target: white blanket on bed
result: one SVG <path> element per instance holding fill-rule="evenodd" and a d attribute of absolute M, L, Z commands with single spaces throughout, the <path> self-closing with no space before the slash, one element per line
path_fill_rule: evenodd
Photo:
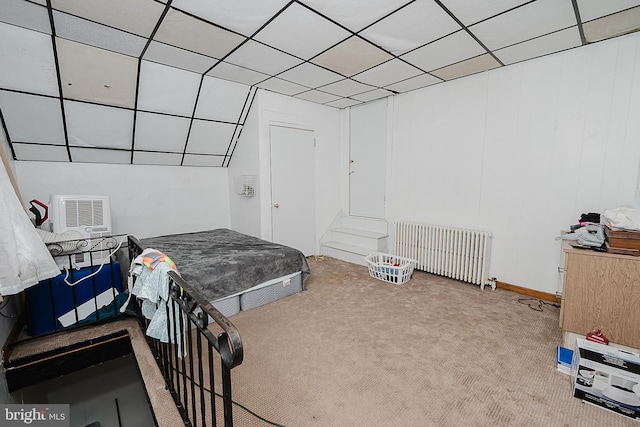
<path fill-rule="evenodd" d="M 59 275 L 60 271 L 54 260 L 27 215 L 13 189 L 7 172 L 2 162 L 0 163 L 0 295 L 7 295 L 16 294 L 25 289 L 36 284 L 40 281 Z"/>

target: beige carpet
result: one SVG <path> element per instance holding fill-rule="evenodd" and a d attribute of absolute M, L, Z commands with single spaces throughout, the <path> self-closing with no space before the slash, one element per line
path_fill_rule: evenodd
<path fill-rule="evenodd" d="M 392 285 L 369 277 L 367 269 L 330 258 L 309 259 L 312 273 L 307 283 L 307 291 L 232 317 L 242 336 L 245 350 L 244 363 L 233 371 L 233 399 L 274 423 L 290 427 L 321 426 L 638 426 L 635 421 L 584 403 L 572 396 L 570 378 L 556 370 L 555 349 L 561 342 L 557 308 L 545 306 L 539 312 L 518 301 L 525 297 L 505 290 L 492 290 L 419 272 L 405 286 Z M 234 404 L 234 415 L 238 426 L 269 426 Z"/>

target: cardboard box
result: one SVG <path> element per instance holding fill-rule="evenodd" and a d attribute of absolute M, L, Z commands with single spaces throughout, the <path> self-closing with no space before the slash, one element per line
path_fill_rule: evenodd
<path fill-rule="evenodd" d="M 610 346 L 581 339 L 577 339 L 572 365 L 573 395 L 586 402 L 640 421 L 640 355 Z"/>

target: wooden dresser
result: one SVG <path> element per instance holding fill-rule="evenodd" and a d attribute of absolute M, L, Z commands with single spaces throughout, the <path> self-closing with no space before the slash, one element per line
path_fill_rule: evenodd
<path fill-rule="evenodd" d="M 611 342 L 635 348 L 640 348 L 640 257 L 603 253 L 590 250 L 572 248 L 566 241 L 563 248 L 565 262 L 560 322 L 562 330 L 584 335 L 598 328 Z"/>

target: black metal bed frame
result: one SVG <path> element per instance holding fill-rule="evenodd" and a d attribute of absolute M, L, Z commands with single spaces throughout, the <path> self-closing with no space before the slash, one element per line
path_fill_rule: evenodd
<path fill-rule="evenodd" d="M 173 271 L 169 272 L 170 300 L 166 307 L 168 323 L 167 328 L 170 344 L 147 336 L 147 341 L 163 374 L 166 385 L 173 398 L 186 426 L 207 425 L 218 426 L 216 398 L 222 398 L 224 427 L 233 427 L 231 380 L 231 369 L 241 364 L 243 359 L 243 350 L 241 338 L 235 326 L 210 303 L 203 298 L 183 279 Z M 146 247 L 136 238 L 129 235 L 129 258 L 132 262 Z M 214 372 L 218 367 L 221 371 L 221 393 L 216 392 L 216 384 Z M 145 332 L 149 322 L 138 309 L 138 318 Z M 211 320 L 216 323 L 217 337 L 209 327 Z M 219 354 L 219 361 L 214 356 L 214 350 Z M 170 324 L 176 325 L 172 332 Z"/>

